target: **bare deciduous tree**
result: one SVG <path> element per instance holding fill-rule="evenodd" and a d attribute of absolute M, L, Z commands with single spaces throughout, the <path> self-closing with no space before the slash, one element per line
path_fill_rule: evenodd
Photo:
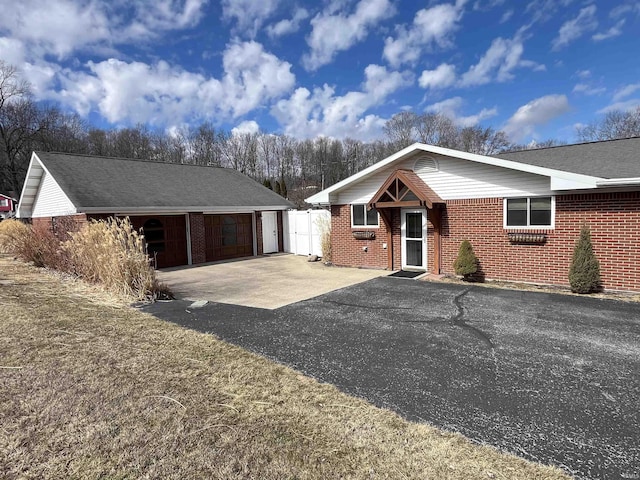
<path fill-rule="evenodd" d="M 576 134 L 579 140 L 583 142 L 609 140 L 634 137 L 640 136 L 640 106 L 632 110 L 628 111 L 615 110 L 607 113 L 603 119 L 585 126 L 577 128 Z"/>

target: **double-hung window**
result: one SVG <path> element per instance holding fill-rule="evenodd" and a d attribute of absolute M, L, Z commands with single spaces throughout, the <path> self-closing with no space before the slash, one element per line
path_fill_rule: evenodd
<path fill-rule="evenodd" d="M 542 197 L 506 198 L 504 204 L 504 228 L 554 228 L 555 198 L 550 196 Z"/>
<path fill-rule="evenodd" d="M 367 210 L 366 205 L 364 204 L 351 204 L 351 219 L 352 227 L 379 227 L 379 220 L 377 211 L 374 209 Z"/>

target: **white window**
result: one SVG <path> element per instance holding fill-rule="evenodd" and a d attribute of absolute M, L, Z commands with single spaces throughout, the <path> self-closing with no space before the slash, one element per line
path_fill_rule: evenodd
<path fill-rule="evenodd" d="M 366 205 L 364 204 L 351 204 L 351 219 L 352 227 L 379 227 L 379 220 L 377 211 L 374 209 L 367 210 Z"/>
<path fill-rule="evenodd" d="M 555 220 L 555 197 L 548 196 L 546 197 L 534 197 L 512 198 L 505 199 L 504 204 L 504 228 L 554 228 Z"/>
<path fill-rule="evenodd" d="M 9 201 L 8 199 L 0 198 L 0 206 L 7 207 L 5 206 L 9 206 Z"/>

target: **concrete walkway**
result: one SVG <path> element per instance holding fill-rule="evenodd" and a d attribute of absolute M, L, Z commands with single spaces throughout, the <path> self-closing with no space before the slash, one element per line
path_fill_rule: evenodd
<path fill-rule="evenodd" d="M 158 271 L 159 280 L 167 284 L 178 298 L 196 301 L 203 300 L 269 309 L 275 309 L 378 277 L 389 275 L 390 271 L 334 267 L 327 266 L 320 262 L 308 262 L 306 257 L 286 254 L 282 255 L 255 257 L 231 261 L 214 263 L 201 266 L 181 267 Z"/>

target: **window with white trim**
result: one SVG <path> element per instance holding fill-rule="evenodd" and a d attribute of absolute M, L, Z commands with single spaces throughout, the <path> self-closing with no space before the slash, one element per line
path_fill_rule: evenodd
<path fill-rule="evenodd" d="M 377 211 L 373 208 L 367 211 L 367 206 L 364 204 L 351 204 L 351 221 L 352 227 L 379 227 L 379 217 Z"/>
<path fill-rule="evenodd" d="M 8 199 L 0 198 L 0 206 L 5 207 L 9 206 L 9 201 Z"/>
<path fill-rule="evenodd" d="M 555 204 L 555 197 L 548 196 L 546 197 L 536 197 L 508 198 L 504 200 L 504 228 L 554 228 Z"/>

